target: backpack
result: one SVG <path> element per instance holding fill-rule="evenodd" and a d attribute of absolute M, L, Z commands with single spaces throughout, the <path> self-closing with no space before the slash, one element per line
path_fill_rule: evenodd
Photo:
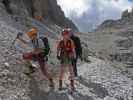
<path fill-rule="evenodd" d="M 81 43 L 79 37 L 73 35 L 72 37 L 71 35 L 71 38 L 73 41 L 75 45 L 76 56 L 77 55 L 79 56 L 82 55 L 82 48 Z"/>
<path fill-rule="evenodd" d="M 41 41 L 42 40 L 45 47 L 44 50 L 44 55 L 46 56 L 50 54 L 50 47 L 49 43 L 48 38 L 44 37 L 41 37 Z"/>
<path fill-rule="evenodd" d="M 39 39 L 41 39 L 43 43 L 44 46 L 43 50 L 44 50 L 43 54 L 44 52 L 44 56 L 46 56 L 50 54 L 50 48 L 48 38 L 44 37 L 40 37 Z M 38 42 L 38 38 L 36 42 L 31 41 L 33 42 L 32 43 L 36 49 L 37 46 L 38 48 L 39 43 Z"/>

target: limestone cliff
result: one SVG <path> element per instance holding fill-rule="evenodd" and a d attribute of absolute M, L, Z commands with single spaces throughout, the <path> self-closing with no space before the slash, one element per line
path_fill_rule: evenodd
<path fill-rule="evenodd" d="M 74 25 L 72 21 L 65 17 L 64 13 L 61 9 L 59 5 L 58 5 L 56 0 L 0 0 L 2 2 L 9 13 L 15 14 L 23 16 L 29 16 L 33 17 L 40 16 L 45 20 L 49 21 L 47 22 L 52 22 L 52 23 L 60 26 L 61 27 L 70 27 L 74 29 L 74 30 L 78 30 L 76 26 Z"/>

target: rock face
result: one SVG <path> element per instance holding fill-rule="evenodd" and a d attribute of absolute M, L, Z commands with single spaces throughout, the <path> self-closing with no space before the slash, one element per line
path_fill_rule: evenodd
<path fill-rule="evenodd" d="M 124 24 L 128 25 L 132 25 L 133 23 L 133 9 L 130 11 L 126 10 L 122 12 L 121 18 L 117 20 L 107 20 L 102 23 L 99 27 L 98 29 L 101 28 L 99 29 L 104 29 L 108 27 L 120 28 L 124 26 L 122 25 L 126 25 Z"/>
<path fill-rule="evenodd" d="M 57 5 L 57 1 L 55 0 L 2 0 L 7 2 L 9 6 L 8 9 L 10 8 L 10 9 L 13 13 L 14 14 L 15 14 L 23 16 L 31 16 L 33 17 L 40 16 L 45 20 L 47 20 L 53 23 L 62 27 L 70 27 L 74 29 L 74 30 L 78 30 L 76 26 L 74 25 L 72 21 L 65 17 L 64 13 L 61 9 L 60 6 Z M 7 6 L 6 7 L 7 9 Z"/>
<path fill-rule="evenodd" d="M 98 28 L 95 32 L 91 33 L 90 32 L 88 36 L 89 38 L 88 48 L 89 48 L 96 52 L 98 57 L 102 58 L 103 59 L 107 59 L 113 61 L 122 62 L 120 63 L 128 64 L 132 66 L 133 66 L 133 64 L 131 63 L 133 60 L 133 28 L 133 10 L 130 11 L 130 12 L 127 10 L 125 10 L 122 14 L 120 19 L 116 20 L 108 20 L 103 22 Z"/>
<path fill-rule="evenodd" d="M 130 12 L 127 10 L 125 10 L 122 14 L 122 20 L 128 20 L 128 22 L 130 18 L 130 20 L 133 19 L 133 8 Z"/>
<path fill-rule="evenodd" d="M 103 22 L 101 26 L 99 26 L 103 28 L 106 27 L 111 27 L 115 25 L 116 23 L 116 21 L 114 20 L 108 20 L 104 22 Z"/>

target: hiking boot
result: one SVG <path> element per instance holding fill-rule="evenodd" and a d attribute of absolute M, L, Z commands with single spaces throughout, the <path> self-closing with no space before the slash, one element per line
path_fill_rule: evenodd
<path fill-rule="evenodd" d="M 28 76 L 29 76 L 35 72 L 35 67 L 31 66 L 29 66 L 28 70 L 23 73 Z"/>
<path fill-rule="evenodd" d="M 30 76 L 32 73 L 28 71 L 27 72 L 23 72 L 25 75 Z"/>
<path fill-rule="evenodd" d="M 59 88 L 58 88 L 60 92 L 63 88 L 62 87 L 62 80 L 59 80 Z"/>
<path fill-rule="evenodd" d="M 34 66 L 33 68 L 32 64 L 30 67 L 29 65 L 29 71 L 30 73 L 34 73 L 36 71 L 35 68 Z"/>
<path fill-rule="evenodd" d="M 53 79 L 49 79 L 49 83 L 50 81 L 49 86 L 49 87 L 54 88 L 54 84 Z"/>

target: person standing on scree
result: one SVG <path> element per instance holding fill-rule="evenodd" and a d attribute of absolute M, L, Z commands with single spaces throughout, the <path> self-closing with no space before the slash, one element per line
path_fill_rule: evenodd
<path fill-rule="evenodd" d="M 81 42 L 79 37 L 75 35 L 76 34 L 71 31 L 73 30 L 69 28 L 66 30 L 68 30 L 70 34 L 70 38 L 73 40 L 75 47 L 76 56 L 73 60 L 72 63 L 75 77 L 78 77 L 77 64 L 78 59 L 80 58 L 82 62 L 83 58 L 82 60 L 82 49 Z"/>
<path fill-rule="evenodd" d="M 45 55 L 45 51 L 44 47 L 45 49 L 43 41 L 41 39 L 37 38 L 38 29 L 35 27 L 33 27 L 30 31 L 26 33 L 28 37 L 29 37 L 31 42 L 30 43 L 33 49 L 31 52 L 25 53 L 23 54 L 23 58 L 26 62 L 27 61 L 33 60 L 38 62 L 40 66 L 40 68 L 43 74 L 49 81 L 49 85 L 50 87 L 54 87 L 53 79 L 52 78 L 48 72 L 48 68 L 47 70 L 46 65 L 47 67 L 46 62 Z M 27 42 L 25 40 L 21 39 L 20 40 L 21 42 L 26 45 L 29 46 Z"/>
<path fill-rule="evenodd" d="M 75 47 L 73 42 L 70 38 L 69 33 L 69 31 L 65 30 L 62 31 L 62 36 L 63 38 L 59 43 L 57 47 L 57 58 L 60 62 L 61 66 L 60 64 L 60 68 L 59 83 L 59 90 L 62 90 L 63 81 L 65 66 L 68 67 L 70 75 L 70 82 L 71 90 L 73 91 L 75 90 L 74 83 L 74 74 L 72 63 L 72 59 L 75 58 Z"/>

